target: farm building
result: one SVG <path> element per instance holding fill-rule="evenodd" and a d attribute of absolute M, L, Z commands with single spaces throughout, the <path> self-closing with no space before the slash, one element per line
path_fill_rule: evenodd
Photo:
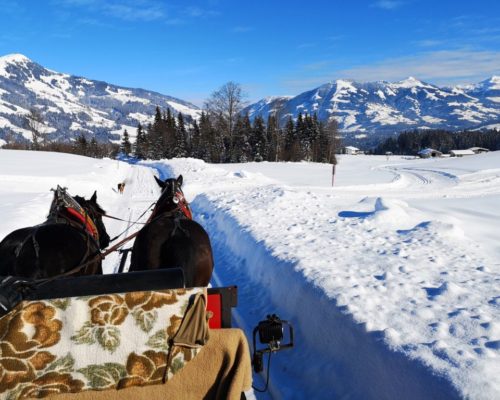
<path fill-rule="evenodd" d="M 480 147 L 472 147 L 468 149 L 472 151 L 476 154 L 485 153 L 485 152 L 489 152 L 489 149 Z"/>
<path fill-rule="evenodd" d="M 347 146 L 343 149 L 345 150 L 345 154 L 349 154 L 354 155 L 361 154 L 360 149 L 357 148 L 353 146 Z"/>
<path fill-rule="evenodd" d="M 466 156 L 475 155 L 476 153 L 470 149 L 465 149 L 467 150 L 451 150 L 450 152 L 450 156 L 453 157 L 461 157 Z"/>
<path fill-rule="evenodd" d="M 417 153 L 420 158 L 427 158 L 442 157 L 443 155 L 443 153 L 437 150 L 429 148 L 428 148 L 421 150 Z"/>

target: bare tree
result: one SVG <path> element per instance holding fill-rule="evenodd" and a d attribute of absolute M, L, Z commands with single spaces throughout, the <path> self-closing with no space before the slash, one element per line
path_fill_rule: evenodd
<path fill-rule="evenodd" d="M 43 118 L 39 110 L 35 108 L 31 108 L 26 118 L 26 122 L 27 128 L 31 131 L 32 135 L 33 147 L 34 150 L 40 150 L 40 140 L 45 141 L 44 136 L 42 132 L 43 124 Z"/>
<path fill-rule="evenodd" d="M 230 81 L 225 84 L 218 90 L 212 93 L 209 99 L 206 100 L 205 104 L 205 108 L 210 117 L 215 119 L 220 128 L 223 132 L 224 136 L 231 138 L 233 134 L 236 121 L 238 115 L 246 105 L 244 98 L 245 97 L 240 84 Z"/>
<path fill-rule="evenodd" d="M 327 122 L 325 127 L 326 139 L 326 161 L 336 165 L 337 161 L 335 154 L 341 145 L 341 138 L 339 134 L 338 128 L 338 124 L 335 118 L 330 118 Z"/>

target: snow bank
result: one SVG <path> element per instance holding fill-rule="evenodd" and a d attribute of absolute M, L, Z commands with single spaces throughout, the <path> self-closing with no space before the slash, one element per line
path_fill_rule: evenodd
<path fill-rule="evenodd" d="M 303 168 L 309 171 L 309 185 L 305 185 L 301 174 L 294 174 L 301 164 L 261 164 L 210 166 L 194 160 L 177 160 L 155 165 L 166 176 L 182 173 L 199 219 L 209 231 L 216 250 L 216 284 L 239 284 L 240 290 L 239 321 L 251 335 L 251 328 L 268 313 L 278 311 L 281 317 L 292 321 L 297 329 L 298 349 L 276 356 L 271 376 L 275 383 L 271 390 L 275 398 L 325 398 L 338 397 L 367 398 L 495 398 L 500 392 L 496 378 L 498 371 L 498 297 L 499 263 L 486 256 L 482 244 L 471 239 L 452 211 L 420 210 L 418 204 L 430 205 L 432 201 L 474 197 L 479 208 L 485 192 L 499 199 L 500 188 L 494 184 L 500 171 L 489 168 L 500 155 L 494 154 L 464 163 L 448 160 L 430 163 L 400 158 L 343 157 L 339 166 L 356 178 L 358 184 L 327 188 L 328 166 L 318 166 L 307 164 Z M 353 181 L 344 176 L 344 184 Z M 384 177 L 376 184 L 376 176 Z"/>

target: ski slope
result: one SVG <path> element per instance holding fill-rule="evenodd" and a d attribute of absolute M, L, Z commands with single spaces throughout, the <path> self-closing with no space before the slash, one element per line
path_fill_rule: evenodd
<path fill-rule="evenodd" d="M 233 319 L 251 337 L 252 328 L 269 313 L 275 313 L 295 326 L 296 348 L 272 356 L 270 392 L 256 398 L 296 399 L 313 398 L 391 399 L 452 398 L 492 399 L 500 398 L 500 233 L 500 152 L 457 159 L 418 160 L 401 157 L 341 156 L 336 170 L 335 187 L 331 188 L 331 166 L 311 163 L 262 163 L 211 165 L 195 159 L 177 159 L 131 165 L 111 160 L 97 160 L 68 155 L 0 150 L 0 238 L 16 228 L 41 222 L 46 215 L 52 195 L 49 190 L 59 184 L 68 187 L 70 193 L 90 196 L 97 188 L 98 202 L 112 215 L 135 221 L 160 194 L 152 173 L 164 178 L 183 174 L 185 195 L 193 207 L 195 218 L 209 231 L 216 261 L 212 286 L 239 285 L 239 304 Z M 105 220 L 110 236 L 138 229 L 127 222 Z M 105 260 L 105 272 L 117 270 L 120 258 L 115 253 Z M 116 193 L 116 183 L 126 181 L 125 194 Z M 264 382 L 257 377 L 255 384 L 262 387 Z"/>

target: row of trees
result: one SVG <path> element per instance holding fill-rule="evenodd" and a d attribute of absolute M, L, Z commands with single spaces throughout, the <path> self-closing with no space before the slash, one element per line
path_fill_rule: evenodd
<path fill-rule="evenodd" d="M 157 107 L 153 122 L 145 127 L 139 124 L 134 145 L 131 144 L 128 132 L 124 132 L 121 145 L 122 153 L 131 154 L 140 159 L 155 159 L 181 157 L 196 157 L 211 163 L 259 161 L 296 161 L 305 160 L 319 162 L 335 162 L 335 151 L 338 146 L 338 129 L 335 120 L 327 123 L 318 120 L 317 115 L 300 114 L 295 122 L 290 117 L 284 127 L 280 126 L 278 114 L 270 114 L 266 121 L 258 115 L 252 122 L 247 114 L 242 113 L 245 104 L 241 87 L 233 82 L 229 82 L 213 93 L 206 102 L 199 121 L 189 120 L 186 124 L 186 119 L 181 112 L 174 117 L 170 109 L 162 111 Z"/>
<path fill-rule="evenodd" d="M 36 138 L 38 139 L 42 138 L 44 140 L 35 140 L 31 142 L 14 142 L 8 143 L 1 147 L 6 149 L 29 150 L 67 153 L 86 156 L 96 158 L 105 158 L 103 157 L 115 158 L 120 150 L 120 146 L 112 143 L 98 143 L 94 137 L 88 141 L 84 135 L 79 135 L 73 143 L 61 142 L 53 142 L 46 140 L 46 137 L 42 135 Z"/>
<path fill-rule="evenodd" d="M 109 157 L 112 158 L 116 157 L 120 149 L 119 145 L 111 143 L 100 143 L 93 137 L 89 140 L 82 134 L 72 143 L 52 141 L 48 140 L 47 133 L 44 125 L 43 118 L 39 110 L 35 108 L 31 108 L 24 121 L 24 128 L 31 132 L 32 142 L 17 142 L 13 141 L 4 145 L 2 148 L 11 149 L 58 152 L 82 155 L 97 158 Z"/>
<path fill-rule="evenodd" d="M 228 131 L 221 129 L 221 123 L 226 122 L 221 116 L 203 112 L 198 123 L 195 119 L 186 129 L 185 118 L 181 112 L 175 118 L 169 109 L 164 112 L 157 108 L 154 122 L 145 128 L 141 125 L 138 126 L 135 144 L 131 144 L 128 132 L 124 132 L 121 145 L 121 151 L 126 154 L 131 154 L 140 159 L 154 159 L 184 157 L 199 158 L 211 163 L 261 161 L 297 161 L 304 160 L 318 162 L 335 162 L 335 151 L 338 146 L 338 130 L 335 121 L 326 124 L 318 120 L 316 115 L 300 114 L 295 122 L 290 117 L 284 127 L 280 127 L 276 115 L 269 115 L 266 121 L 258 115 L 251 123 L 249 116 L 239 114 L 227 125 Z"/>
<path fill-rule="evenodd" d="M 416 155 L 422 148 L 432 148 L 440 151 L 448 154 L 450 150 L 457 149 L 467 149 L 471 147 L 483 147 L 493 151 L 500 150 L 500 132 L 496 130 L 480 131 L 472 131 L 452 132 L 444 130 L 430 130 L 422 131 L 415 130 L 403 132 L 396 137 L 389 138 L 377 147 L 375 151 L 376 154 L 384 154 L 391 151 L 393 154 L 408 155 Z"/>
<path fill-rule="evenodd" d="M 246 104 L 241 86 L 233 82 L 228 82 L 210 96 L 205 103 L 203 111 L 198 121 L 181 113 L 174 115 L 169 107 L 163 111 L 157 106 L 153 122 L 145 127 L 139 124 L 135 144 L 131 143 L 129 133 L 125 130 L 120 147 L 113 144 L 98 143 L 95 137 L 88 138 L 82 134 L 72 143 L 59 143 L 48 140 L 47 131 L 40 112 L 36 108 L 32 108 L 26 118 L 25 127 L 32 133 L 32 141 L 19 144 L 11 144 L 4 147 L 66 152 L 94 157 L 115 156 L 118 150 L 141 159 L 156 159 L 180 157 L 193 157 L 202 159 L 208 162 L 288 161 L 336 162 L 335 153 L 339 146 L 337 125 L 335 121 L 327 122 L 319 121 L 317 115 L 299 114 L 295 122 L 290 116 L 284 126 L 279 122 L 283 120 L 279 114 L 270 114 L 266 121 L 258 115 L 252 122 L 248 115 L 242 112 Z"/>
<path fill-rule="evenodd" d="M 6 149 L 29 150 L 33 150 L 66 153 L 86 156 L 96 158 L 105 158 L 103 157 L 115 158 L 120 151 L 120 146 L 112 143 L 98 143 L 93 137 L 89 142 L 83 135 L 78 137 L 76 141 L 72 143 L 58 142 L 39 143 L 36 147 L 31 143 L 21 142 L 14 142 L 6 144 L 1 147 Z"/>

